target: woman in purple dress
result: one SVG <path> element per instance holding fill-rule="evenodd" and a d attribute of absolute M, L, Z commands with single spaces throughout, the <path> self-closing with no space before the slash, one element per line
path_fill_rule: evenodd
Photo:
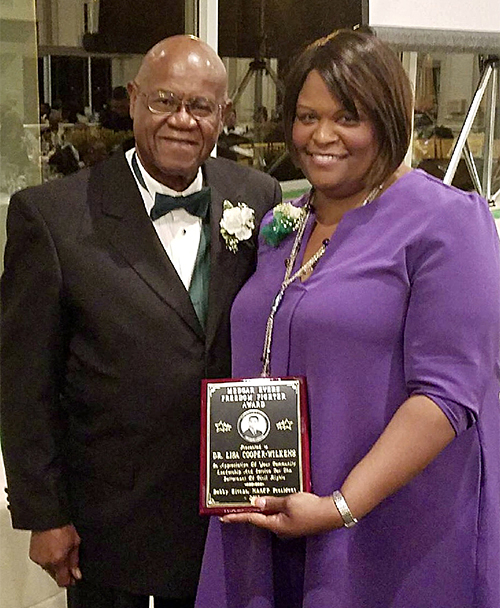
<path fill-rule="evenodd" d="M 266 324 L 274 298 L 282 285 L 286 260 L 292 258 L 294 279 L 286 289 L 274 319 L 269 371 L 272 376 L 306 376 L 310 417 L 312 492 L 256 499 L 257 512 L 212 518 L 198 593 L 197 608 L 498 608 L 500 604 L 500 420 L 498 376 L 500 277 L 497 233 L 486 202 L 476 194 L 459 191 L 418 170 L 412 171 L 403 164 L 411 133 L 412 98 L 410 85 L 398 58 L 374 35 L 342 30 L 309 46 L 295 63 L 290 76 L 284 106 L 285 128 L 291 153 L 314 188 L 283 211 L 289 223 L 270 214 L 261 230 L 258 268 L 237 297 L 232 312 L 234 377 L 259 377 Z"/>

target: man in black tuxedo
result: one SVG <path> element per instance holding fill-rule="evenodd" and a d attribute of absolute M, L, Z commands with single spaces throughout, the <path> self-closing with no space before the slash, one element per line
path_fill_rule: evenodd
<path fill-rule="evenodd" d="M 229 309 L 236 293 L 255 267 L 257 228 L 264 213 L 281 199 L 279 185 L 273 178 L 223 159 L 209 158 L 229 106 L 225 68 L 211 48 L 192 36 L 174 36 L 152 47 L 129 88 L 136 146 L 78 174 L 17 193 L 10 202 L 4 274 L 2 278 L 2 438 L 13 527 L 32 530 L 30 557 L 69 590 L 71 608 L 135 608 L 148 606 L 148 595 L 155 595 L 155 606 L 181 607 L 193 605 L 207 522 L 198 516 L 200 379 L 230 376 Z M 231 251 L 220 227 L 224 201 L 243 203 L 255 213 L 249 222 L 249 210 L 233 212 L 232 225 L 246 219 L 247 229 L 234 231 Z"/>

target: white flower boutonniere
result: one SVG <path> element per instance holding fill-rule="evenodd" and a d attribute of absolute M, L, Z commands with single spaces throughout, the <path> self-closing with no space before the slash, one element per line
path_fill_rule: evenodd
<path fill-rule="evenodd" d="M 240 242 L 250 239 L 255 226 L 255 214 L 254 210 L 247 206 L 245 203 L 239 202 L 234 207 L 228 199 L 223 202 L 223 212 L 220 224 L 220 231 L 228 249 L 236 254 Z"/>
<path fill-rule="evenodd" d="M 266 243 L 276 248 L 281 241 L 293 231 L 297 230 L 304 216 L 305 211 L 305 207 L 297 207 L 290 203 L 279 203 L 273 210 L 273 219 L 269 224 L 263 227 L 261 233 Z"/>

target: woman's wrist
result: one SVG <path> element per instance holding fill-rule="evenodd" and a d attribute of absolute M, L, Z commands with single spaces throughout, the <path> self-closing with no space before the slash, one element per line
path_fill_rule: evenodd
<path fill-rule="evenodd" d="M 325 531 L 330 531 L 339 529 L 343 527 L 344 523 L 342 518 L 332 499 L 331 494 L 326 496 L 322 496 L 321 499 L 322 500 L 325 525 Z"/>
<path fill-rule="evenodd" d="M 340 490 L 337 490 L 332 493 L 331 497 L 334 504 L 342 520 L 343 526 L 347 528 L 352 528 L 358 523 L 358 519 L 354 516 L 349 507 L 345 498 Z"/>

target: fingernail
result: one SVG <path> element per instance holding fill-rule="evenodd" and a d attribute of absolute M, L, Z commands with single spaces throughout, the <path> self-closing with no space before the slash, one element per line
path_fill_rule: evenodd
<path fill-rule="evenodd" d="M 257 497 L 254 501 L 254 506 L 255 506 L 260 509 L 265 509 L 266 505 L 266 499 L 261 497 Z"/>

